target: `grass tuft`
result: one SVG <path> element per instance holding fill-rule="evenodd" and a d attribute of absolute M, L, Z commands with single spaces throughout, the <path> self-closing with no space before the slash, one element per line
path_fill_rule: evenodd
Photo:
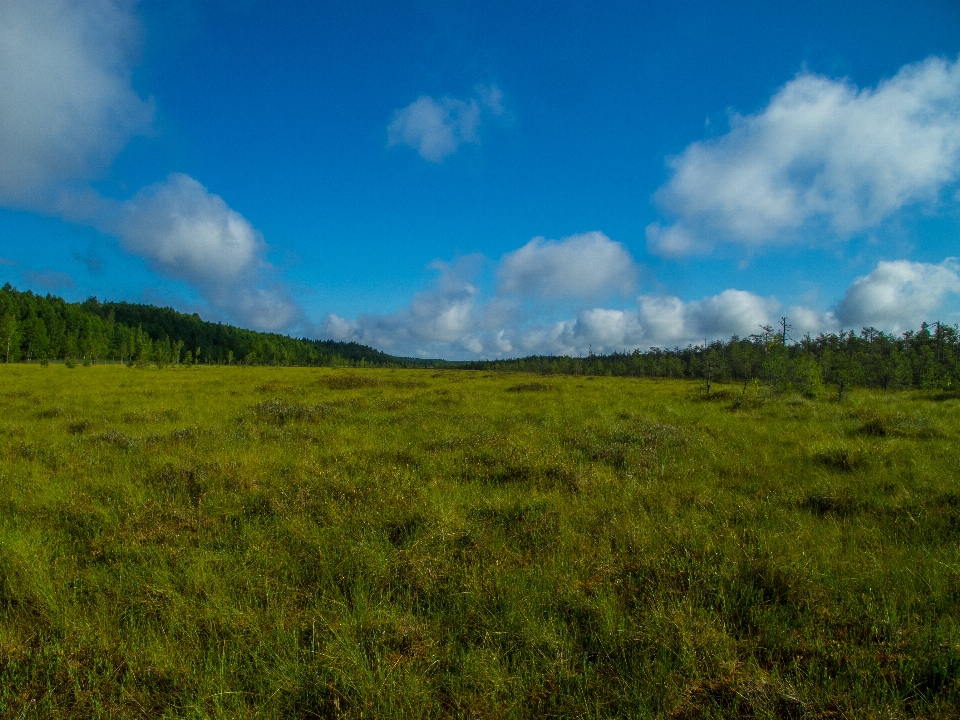
<path fill-rule="evenodd" d="M 308 406 L 289 403 L 282 399 L 277 398 L 270 401 L 258 403 L 252 408 L 255 415 L 259 420 L 269 422 L 276 425 L 283 425 L 289 422 L 297 421 L 304 422 L 316 422 L 328 416 L 328 408 L 324 406 Z"/>
<path fill-rule="evenodd" d="M 821 465 L 830 469 L 842 472 L 852 472 L 859 469 L 865 465 L 865 459 L 859 453 L 843 448 L 835 448 L 822 451 L 815 455 L 816 461 Z"/>
<path fill-rule="evenodd" d="M 524 383 L 520 383 L 506 388 L 507 392 L 512 392 L 516 393 L 525 392 L 540 392 L 554 390 L 553 386 L 547 383 L 539 382 L 528 382 Z"/>

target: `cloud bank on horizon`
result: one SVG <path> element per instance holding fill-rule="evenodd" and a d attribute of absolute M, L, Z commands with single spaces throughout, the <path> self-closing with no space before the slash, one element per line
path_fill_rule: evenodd
<path fill-rule="evenodd" d="M 125 0 L 4 0 L 0 14 L 0 207 L 58 217 L 109 235 L 158 275 L 195 290 L 217 316 L 262 330 L 310 332 L 365 343 L 396 354 L 462 358 L 552 353 L 577 354 L 684 344 L 753 333 L 786 314 L 799 333 L 870 327 L 899 333 L 935 316 L 960 289 L 960 266 L 954 257 L 928 263 L 899 258 L 881 260 L 826 307 L 792 304 L 738 287 L 687 299 L 638 284 L 651 273 L 629 248 L 640 242 L 663 262 L 709 253 L 722 244 L 744 253 L 774 252 L 783 245 L 839 245 L 894 220 L 909 208 L 935 209 L 960 202 L 960 60 L 930 57 L 904 66 L 871 88 L 805 71 L 783 85 L 756 114 L 731 114 L 727 132 L 691 143 L 668 162 L 669 178 L 653 196 L 662 218 L 646 226 L 645 238 L 610 238 L 599 229 L 552 239 L 537 237 L 493 260 L 479 254 L 429 263 L 435 280 L 400 309 L 345 318 L 332 312 L 314 326 L 277 268 L 266 259 L 270 248 L 256 226 L 198 180 L 177 171 L 122 198 L 106 197 L 95 188 L 130 141 L 153 135 L 159 100 L 137 92 L 133 79 L 141 42 L 136 3 Z M 464 145 L 479 145 L 487 121 L 507 115 L 504 93 L 497 84 L 477 85 L 467 97 L 423 95 L 376 120 L 389 148 L 409 147 L 436 172 Z M 71 276 L 57 270 L 24 268 L 23 279 L 54 291 L 75 287 Z"/>
<path fill-rule="evenodd" d="M 565 257 L 564 267 L 586 267 L 585 277 L 612 277 L 633 280 L 635 264 L 623 246 L 597 231 L 553 241 L 536 238 L 519 250 L 503 255 L 495 270 L 501 281 L 494 295 L 484 297 L 476 280 L 484 259 L 474 256 L 452 263 L 432 263 L 438 275 L 431 287 L 415 296 L 410 306 L 389 315 L 362 315 L 352 321 L 330 314 L 322 330 L 335 339 L 369 344 L 390 352 L 427 357 L 497 357 L 534 354 L 579 354 L 678 346 L 753 334 L 764 326 L 775 326 L 781 316 L 787 316 L 798 334 L 872 327 L 894 333 L 916 328 L 940 308 L 949 294 L 960 293 L 960 266 L 952 257 L 939 264 L 883 260 L 868 275 L 855 279 L 836 306 L 825 312 L 805 306 L 783 306 L 775 297 L 762 297 L 744 290 L 732 289 L 699 300 L 685 301 L 675 296 L 656 294 L 638 295 L 632 308 L 583 307 L 575 316 L 544 323 L 543 281 L 552 277 L 556 257 Z M 523 273 L 517 273 L 517 254 L 532 248 L 530 255 L 521 255 Z M 608 293 L 628 287 L 611 281 L 605 285 Z M 513 281 L 526 275 L 537 279 L 529 284 Z M 522 301 L 531 300 L 538 304 L 532 314 Z M 598 288 L 587 283 L 586 299 Z"/>

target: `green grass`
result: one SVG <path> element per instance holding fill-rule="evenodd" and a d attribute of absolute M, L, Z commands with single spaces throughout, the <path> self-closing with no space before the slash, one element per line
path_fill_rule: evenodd
<path fill-rule="evenodd" d="M 740 388 L 722 388 L 706 401 L 689 382 L 455 372 L 244 368 L 149 369 L 0 366 L 0 715 L 7 717 L 838 717 L 955 717 L 960 700 L 960 399 L 934 394 L 856 392 L 842 403 L 796 397 L 736 400 Z"/>

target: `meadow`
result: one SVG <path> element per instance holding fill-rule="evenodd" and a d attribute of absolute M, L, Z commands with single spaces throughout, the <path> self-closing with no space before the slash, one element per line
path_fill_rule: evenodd
<path fill-rule="evenodd" d="M 858 391 L 818 398 L 715 385 L 708 398 L 694 381 L 460 371 L 188 366 L 171 367 L 0 365 L 0 716 L 22 718 L 540 717 L 949 718 L 960 706 L 960 398 L 948 391 Z"/>

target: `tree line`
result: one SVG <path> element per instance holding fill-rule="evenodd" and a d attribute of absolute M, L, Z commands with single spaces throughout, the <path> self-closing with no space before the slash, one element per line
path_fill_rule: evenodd
<path fill-rule="evenodd" d="M 19 292 L 8 283 L 0 289 L 0 362 L 48 362 L 52 360 L 87 364 L 112 361 L 130 364 L 227 364 L 361 366 L 404 366 L 421 364 L 419 360 L 397 358 L 359 343 L 307 339 L 254 331 L 202 320 L 199 316 L 144 304 L 101 302 L 92 297 L 82 303 L 71 303 L 52 295 L 40 296 L 29 291 Z"/>
<path fill-rule="evenodd" d="M 797 342 L 787 337 L 790 326 L 784 317 L 778 329 L 763 325 L 756 334 L 696 345 L 596 354 L 589 352 L 585 357 L 535 356 L 513 359 L 458 362 L 395 357 L 359 343 L 307 339 L 254 331 L 202 320 L 199 316 L 145 304 L 102 302 L 92 297 L 82 303 L 69 303 L 58 297 L 18 291 L 8 283 L 0 289 L 0 361 L 8 363 L 57 361 L 91 363 L 111 361 L 129 364 L 224 364 L 380 367 L 424 367 L 533 372 L 543 374 L 596 375 L 701 379 L 708 394 L 713 383 L 763 383 L 765 387 L 817 395 L 829 384 L 842 395 L 848 387 L 954 389 L 960 386 L 960 329 L 940 322 L 923 323 L 919 330 L 894 335 L 872 328 L 805 336 Z"/>
<path fill-rule="evenodd" d="M 527 371 L 545 374 L 573 374 L 700 379 L 707 394 L 715 382 L 742 382 L 744 390 L 753 380 L 777 391 L 794 391 L 817 396 L 830 384 L 842 396 L 847 388 L 856 386 L 889 389 L 915 388 L 948 390 L 960 387 L 960 330 L 939 322 L 922 324 L 919 330 L 893 335 L 871 328 L 806 336 L 795 342 L 788 338 L 789 325 L 784 317 L 779 330 L 764 325 L 752 336 L 669 349 L 655 347 L 645 352 L 638 350 L 605 355 L 589 353 L 586 357 L 533 356 L 519 359 L 473 362 L 461 366 L 486 370 Z"/>

